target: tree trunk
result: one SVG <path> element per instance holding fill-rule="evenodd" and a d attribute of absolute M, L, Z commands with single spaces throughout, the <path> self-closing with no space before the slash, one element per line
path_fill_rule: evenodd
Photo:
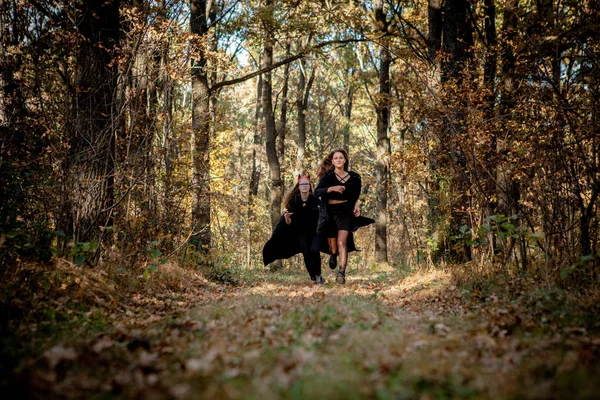
<path fill-rule="evenodd" d="M 172 177 L 174 169 L 173 165 L 175 158 L 172 140 L 173 102 L 173 82 L 167 70 L 168 54 L 169 48 L 167 43 L 161 42 L 160 46 L 155 55 L 157 68 L 157 83 L 156 87 L 157 103 L 161 103 L 160 99 L 162 99 L 161 110 L 162 117 L 158 125 L 155 126 L 156 130 L 155 134 L 160 148 L 159 154 L 162 154 L 161 165 L 161 175 L 164 176 L 162 192 L 160 195 L 161 215 L 160 221 L 164 232 L 169 235 L 174 235 L 177 218 L 174 208 L 173 187 Z M 161 0 L 156 4 L 160 10 L 157 16 L 157 25 L 166 29 L 166 16 L 165 1 Z M 171 245 L 171 238 L 166 243 L 167 247 Z"/>
<path fill-rule="evenodd" d="M 252 234 L 255 222 L 254 203 L 258 194 L 258 190 L 260 177 L 260 172 L 258 168 L 258 153 L 259 153 L 264 130 L 262 110 L 262 92 L 263 84 L 262 75 L 259 75 L 257 81 L 257 91 L 255 107 L 254 124 L 254 131 L 252 148 L 251 171 L 250 181 L 248 191 L 247 227 L 247 234 L 248 240 L 246 246 L 246 252 L 247 266 L 250 267 L 252 258 L 251 252 L 253 240 Z"/>
<path fill-rule="evenodd" d="M 346 151 L 350 153 L 350 143 L 351 121 L 354 93 L 354 89 L 352 85 L 352 79 L 353 69 L 351 69 L 347 75 L 347 83 L 346 94 L 343 113 L 344 118 L 343 139 L 343 145 Z"/>
<path fill-rule="evenodd" d="M 140 230 L 136 233 L 142 241 L 146 241 L 155 236 L 157 225 L 150 222 L 154 219 L 155 207 L 155 197 L 153 193 L 154 188 L 153 157 L 154 124 L 157 104 L 155 78 L 155 58 L 153 53 L 140 36 L 140 32 L 130 23 L 124 28 L 128 33 L 124 46 L 126 50 L 131 53 L 131 66 L 128 70 L 125 107 L 127 118 L 125 126 L 125 135 L 126 149 L 123 175 L 133 177 L 126 185 L 130 186 L 128 204 L 133 204 L 133 214 L 125 216 L 129 219 L 139 218 L 145 222 Z M 147 13 L 142 0 L 128 0 L 131 10 L 137 14 Z M 124 193 L 129 188 L 125 187 L 121 189 Z M 120 150 L 121 145 L 117 144 Z"/>
<path fill-rule="evenodd" d="M 375 256 L 377 262 L 388 263 L 387 248 L 387 219 L 388 177 L 390 150 L 389 132 L 391 88 L 390 79 L 391 53 L 389 49 L 389 41 L 385 40 L 381 45 L 379 58 L 380 62 L 379 75 L 379 95 L 377 98 L 376 110 L 377 118 L 377 158 L 376 171 L 377 185 L 376 196 L 377 216 L 375 225 Z M 380 29 L 385 30 L 387 26 L 387 21 L 383 7 L 382 1 L 375 1 L 375 14 L 376 20 Z"/>
<path fill-rule="evenodd" d="M 193 173 L 192 184 L 194 188 L 192 206 L 192 227 L 194 234 L 191 239 L 191 243 L 195 245 L 202 253 L 209 254 L 211 240 L 210 220 L 210 133 L 211 129 L 210 96 L 206 66 L 207 62 L 204 52 L 200 49 L 198 58 L 192 60 L 191 70 L 192 84 L 192 163 Z M 191 0 L 191 9 L 190 22 L 191 32 L 201 38 L 208 34 L 207 7 L 207 1 Z"/>
<path fill-rule="evenodd" d="M 430 237 L 437 241 L 442 237 L 440 232 L 442 228 L 439 192 L 440 188 L 438 179 L 439 173 L 437 172 L 438 166 L 437 157 L 440 151 L 439 146 L 428 153 L 428 165 L 430 178 L 426 183 L 426 192 L 430 193 L 427 198 L 428 206 L 428 212 L 427 216 L 430 233 Z M 435 67 L 436 75 L 439 81 L 440 68 L 440 60 L 436 58 L 441 48 L 443 27 L 442 0 L 429 0 L 428 7 L 428 56 L 431 62 Z M 426 261 L 436 261 L 441 252 L 439 251 L 429 256 Z M 434 82 L 437 87 L 437 80 Z"/>
<path fill-rule="evenodd" d="M 115 122 L 118 111 L 114 109 L 118 73 L 117 66 L 112 64 L 114 55 L 113 51 L 118 46 L 120 29 L 119 8 L 120 2 L 116 0 L 101 2 L 85 0 L 77 3 L 76 11 L 79 31 L 84 39 L 80 45 L 76 58 L 77 64 L 75 88 L 74 111 L 75 118 L 69 129 L 69 151 L 67 165 L 67 200 L 69 212 L 68 226 L 64 226 L 64 231 L 69 233 L 74 242 L 95 242 L 100 244 L 102 237 L 101 228 L 112 225 L 112 206 L 114 202 L 115 144 Z"/>
<path fill-rule="evenodd" d="M 471 56 L 471 51 L 470 49 L 473 45 L 473 28 L 468 15 L 468 9 L 470 6 L 468 0 L 446 0 L 444 8 L 443 33 L 443 50 L 451 57 L 446 62 L 442 63 L 442 82 L 452 80 L 460 80 L 461 74 L 467 65 L 466 62 Z"/>
<path fill-rule="evenodd" d="M 263 82 L 263 91 L 262 95 L 263 105 L 263 112 L 265 120 L 266 136 L 266 149 L 267 159 L 269 166 L 271 183 L 270 204 L 270 211 L 271 221 L 273 229 L 277 223 L 281 213 L 282 192 L 281 169 L 276 147 L 276 128 L 272 96 L 272 74 L 271 71 L 264 73 Z M 271 66 L 273 62 L 273 53 L 274 39 L 271 35 L 266 34 L 264 39 L 263 68 L 267 68 Z M 271 0 L 265 2 L 266 7 L 273 5 Z"/>
<path fill-rule="evenodd" d="M 428 54 L 431 64 L 437 64 L 436 58 L 438 52 L 441 48 L 443 27 L 442 10 L 442 0 L 429 0 L 428 9 Z"/>
<path fill-rule="evenodd" d="M 496 149 L 499 161 L 496 171 L 497 193 L 498 202 L 496 208 L 497 215 L 511 216 L 516 207 L 516 200 L 512 194 L 518 192 L 518 188 L 513 187 L 517 182 L 512 182 L 510 166 L 504 159 L 512 136 L 510 127 L 511 113 L 514 106 L 515 68 L 516 58 L 512 47 L 512 43 L 516 36 L 518 19 L 517 14 L 518 0 L 513 0 L 505 5 L 502 28 L 503 36 L 502 63 L 500 83 L 500 94 L 499 113 L 503 134 L 496 138 Z M 497 252 L 503 252 L 507 247 L 503 240 L 496 240 Z"/>
<path fill-rule="evenodd" d="M 260 150 L 261 139 L 263 135 L 264 127 L 262 123 L 263 114 L 262 111 L 262 90 L 263 84 L 262 75 L 257 78 L 257 93 L 255 111 L 255 126 L 253 138 L 251 169 L 251 173 L 249 189 L 249 203 L 253 203 L 253 198 L 258 195 L 258 189 L 260 174 L 257 163 L 258 153 Z"/>
<path fill-rule="evenodd" d="M 496 13 L 495 4 L 494 0 L 484 0 L 484 30 L 487 47 L 486 56 L 484 67 L 484 85 L 488 91 L 488 98 L 487 100 L 489 113 L 488 114 L 489 119 L 494 116 L 490 114 L 494 110 L 495 97 L 495 86 L 497 63 L 497 52 L 496 47 L 497 43 L 496 24 L 495 25 Z"/>
<path fill-rule="evenodd" d="M 494 0 L 484 0 L 484 36 L 486 48 L 485 54 L 484 73 L 484 84 L 486 100 L 484 106 L 484 112 L 486 123 L 493 127 L 498 126 L 494 124 L 495 119 L 496 85 L 497 58 L 496 8 Z M 489 146 L 486 149 L 485 158 L 482 162 L 488 171 L 495 171 L 497 167 L 496 148 L 496 139 L 494 135 Z M 494 196 L 496 183 L 493 173 L 483 179 L 486 199 L 493 199 L 497 197 Z M 485 211 L 489 214 L 494 214 L 495 200 L 487 200 Z M 489 233 L 488 238 L 491 245 L 491 254 L 493 254 L 495 246 L 493 234 Z M 493 128 L 493 132 L 497 131 Z"/>
<path fill-rule="evenodd" d="M 298 80 L 298 90 L 296 102 L 297 114 L 297 120 L 298 132 L 296 169 L 295 174 L 299 174 L 306 168 L 305 164 L 306 138 L 306 112 L 308 104 L 308 100 L 312 84 L 314 81 L 314 68 L 311 72 L 311 75 L 307 83 L 306 78 L 306 71 L 307 65 L 306 61 L 303 57 L 300 61 L 300 70 Z"/>
<path fill-rule="evenodd" d="M 279 124 L 277 128 L 277 151 L 278 159 L 281 160 L 282 165 L 282 169 L 281 173 L 282 177 L 282 183 L 281 188 L 282 194 L 285 190 L 284 186 L 285 180 L 285 174 L 283 168 L 283 164 L 285 148 L 285 141 L 287 130 L 288 93 L 289 91 L 289 78 L 290 64 L 286 64 L 284 68 L 283 85 L 282 92 L 280 117 Z M 286 46 L 286 58 L 289 57 L 291 46 L 288 42 Z"/>
<path fill-rule="evenodd" d="M 462 89 L 464 85 L 470 84 L 470 80 L 465 80 L 464 73 L 469 71 L 469 61 L 471 57 L 471 48 L 473 44 L 473 28 L 469 16 L 469 10 L 470 4 L 468 0 L 447 0 L 444 5 L 443 36 L 443 50 L 449 56 L 441 63 L 441 81 L 444 85 L 445 111 L 442 134 L 443 152 L 450 154 L 450 161 L 455 172 L 454 183 L 460 195 L 457 199 L 452 199 L 451 214 L 452 223 L 450 227 L 449 237 L 457 235 L 462 225 L 470 226 L 471 222 L 466 212 L 471 202 L 470 196 L 471 178 L 467 167 L 466 152 L 457 138 L 466 131 L 467 105 L 464 99 Z M 470 246 L 464 245 L 461 252 L 455 251 L 454 245 L 450 250 L 450 256 L 458 260 L 467 260 L 471 259 Z"/>

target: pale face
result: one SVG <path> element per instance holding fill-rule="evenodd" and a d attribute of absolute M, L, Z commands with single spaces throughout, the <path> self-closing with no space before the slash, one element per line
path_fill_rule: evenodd
<path fill-rule="evenodd" d="M 303 177 L 302 177 L 299 182 L 299 191 L 302 193 L 310 193 L 310 182 L 307 178 Z"/>
<path fill-rule="evenodd" d="M 341 152 L 335 152 L 332 158 L 332 164 L 333 164 L 335 168 L 342 169 L 344 168 L 344 163 L 345 165 L 346 160 L 344 156 Z"/>

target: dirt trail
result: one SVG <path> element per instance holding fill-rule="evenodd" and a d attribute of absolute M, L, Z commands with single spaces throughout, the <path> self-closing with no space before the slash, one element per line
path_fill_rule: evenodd
<path fill-rule="evenodd" d="M 21 371 L 17 390 L 28 390 L 30 397 L 99 398 L 127 397 L 164 399 L 223 398 L 258 399 L 295 398 L 302 399 L 399 398 L 559 398 L 568 393 L 580 398 L 592 397 L 600 387 L 592 380 L 597 369 L 581 365 L 582 360 L 597 361 L 598 344 L 576 333 L 565 335 L 530 334 L 511 311 L 500 306 L 481 313 L 465 306 L 465 295 L 451 285 L 449 276 L 439 271 L 403 276 L 393 273 L 350 274 L 346 286 L 337 286 L 330 275 L 326 286 L 309 285 L 305 276 L 287 271 L 277 274 L 257 274 L 240 287 L 207 285 L 192 293 L 167 295 L 160 298 L 136 296 L 125 313 L 116 316 L 112 327 L 87 339 L 56 345 Z"/>

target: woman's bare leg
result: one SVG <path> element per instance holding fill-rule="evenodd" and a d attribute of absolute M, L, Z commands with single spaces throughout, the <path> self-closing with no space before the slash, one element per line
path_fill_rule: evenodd
<path fill-rule="evenodd" d="M 348 256 L 347 247 L 347 239 L 350 231 L 342 230 L 338 230 L 337 243 L 338 251 L 340 259 L 339 267 L 340 267 L 339 271 L 343 274 L 346 268 Z"/>
<path fill-rule="evenodd" d="M 328 243 L 332 254 L 338 254 L 337 242 L 337 238 L 333 237 L 335 238 L 328 238 Z"/>

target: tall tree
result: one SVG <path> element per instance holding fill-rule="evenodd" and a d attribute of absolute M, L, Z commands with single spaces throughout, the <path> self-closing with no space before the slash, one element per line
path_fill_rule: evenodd
<path fill-rule="evenodd" d="M 353 82 L 354 68 L 350 68 L 346 69 L 345 74 L 346 81 L 345 82 L 346 86 L 346 90 L 343 107 L 343 115 L 344 119 L 343 126 L 343 145 L 346 151 L 350 152 L 350 144 L 351 122 L 355 90 L 354 84 Z"/>
<path fill-rule="evenodd" d="M 262 138 L 264 129 L 262 111 L 262 91 L 263 85 L 262 74 L 257 77 L 256 93 L 257 91 L 256 98 L 254 120 L 254 129 L 252 150 L 251 171 L 249 190 L 249 203 L 252 204 L 254 200 L 253 198 L 257 196 L 258 192 L 260 173 L 258 166 L 258 154 L 260 150 L 261 138 Z"/>
<path fill-rule="evenodd" d="M 484 0 L 484 31 L 486 50 L 486 57 L 484 67 L 484 84 L 488 92 L 487 102 L 489 111 L 488 116 L 490 118 L 492 117 L 491 113 L 494 107 L 495 101 L 495 88 L 497 64 L 497 53 L 496 12 L 496 8 L 494 0 Z"/>
<path fill-rule="evenodd" d="M 391 95 L 390 68 L 392 61 L 389 38 L 382 38 L 380 43 L 379 62 L 379 92 L 376 100 L 377 128 L 377 162 L 376 166 L 377 188 L 376 192 L 377 204 L 377 216 L 375 226 L 376 236 L 375 249 L 376 262 L 388 262 L 387 219 L 388 180 L 390 149 L 389 131 Z M 382 0 L 377 0 L 374 5 L 375 20 L 377 24 L 377 30 L 381 33 L 387 32 L 388 22 Z"/>
<path fill-rule="evenodd" d="M 518 16 L 517 12 L 519 0 L 511 0 L 505 4 L 503 15 L 502 33 L 503 41 L 501 64 L 500 93 L 499 113 L 503 134 L 496 138 L 497 153 L 502 157 L 505 153 L 512 137 L 512 110 L 515 104 L 514 95 L 516 74 L 515 70 L 516 60 L 514 41 L 517 37 Z M 496 213 L 509 216 L 515 213 L 518 196 L 518 187 L 511 177 L 510 164 L 505 161 L 499 163 L 496 171 L 497 193 L 497 200 Z M 504 250 L 505 244 L 501 240 L 497 244 L 499 250 Z"/>
<path fill-rule="evenodd" d="M 289 105 L 288 96 L 289 89 L 290 67 L 290 62 L 284 66 L 283 79 L 281 94 L 280 116 L 277 128 L 277 152 L 279 160 L 283 160 L 285 155 L 285 140 L 288 127 L 288 122 L 287 118 L 288 114 L 288 103 Z M 288 42 L 286 46 L 286 58 L 289 57 L 291 48 L 291 43 Z M 282 176 L 282 192 L 283 194 L 285 180 Z"/>
<path fill-rule="evenodd" d="M 155 135 L 158 140 L 159 154 L 163 155 L 160 159 L 161 165 L 161 173 L 163 177 L 163 189 L 159 197 L 161 200 L 161 224 L 164 228 L 164 232 L 170 235 L 174 234 L 175 228 L 172 216 L 173 207 L 175 203 L 173 195 L 173 177 L 175 157 L 173 142 L 173 134 L 174 86 L 175 82 L 171 77 L 168 70 L 168 64 L 169 44 L 163 39 L 155 51 L 154 57 L 157 68 L 157 79 L 156 96 L 163 101 L 157 100 L 160 105 L 160 124 L 155 125 L 156 129 Z M 165 0 L 159 0 L 157 3 L 158 10 L 156 23 L 160 31 L 169 29 L 169 24 L 167 18 L 167 9 L 165 4 Z"/>
<path fill-rule="evenodd" d="M 101 242 L 101 227 L 112 225 L 112 217 L 114 198 L 115 148 L 115 130 L 117 114 L 115 99 L 118 73 L 114 58 L 120 35 L 119 0 L 100 1 L 84 0 L 76 3 L 74 20 L 78 22 L 78 29 L 82 36 L 76 57 L 75 94 L 73 100 L 73 121 L 69 128 L 69 152 L 66 164 L 67 176 L 64 183 L 66 187 L 65 196 L 68 218 L 63 220 L 63 230 L 69 233 L 74 242 Z"/>
<path fill-rule="evenodd" d="M 429 0 L 428 9 L 428 37 L 427 42 L 429 62 L 436 63 L 438 52 L 441 48 L 442 40 L 443 23 L 442 10 L 442 0 Z"/>
<path fill-rule="evenodd" d="M 263 69 L 269 70 L 263 74 L 262 107 L 265 121 L 266 151 L 270 174 L 271 183 L 270 198 L 270 211 L 272 227 L 274 228 L 277 223 L 281 212 L 282 194 L 282 189 L 281 168 L 276 146 L 276 135 L 277 135 L 273 105 L 272 73 L 269 69 L 273 63 L 274 39 L 272 23 L 271 19 L 265 18 L 263 22 L 265 29 L 263 52 Z M 268 11 L 268 15 L 272 18 L 273 8 L 273 2 L 270 0 L 265 0 L 265 7 Z"/>
<path fill-rule="evenodd" d="M 297 141 L 296 174 L 300 174 L 305 167 L 306 137 L 306 117 L 309 97 L 312 85 L 314 81 L 315 72 L 314 67 L 311 71 L 310 76 L 307 81 L 307 75 L 308 63 L 305 58 L 301 58 L 299 64 L 298 82 L 296 99 L 297 121 L 298 140 Z"/>
<path fill-rule="evenodd" d="M 262 88 L 263 86 L 262 75 L 259 75 L 257 79 L 254 119 L 250 178 L 248 192 L 247 228 L 247 235 L 248 241 L 246 244 L 246 255 L 247 265 L 249 266 L 251 262 L 251 251 L 253 240 L 253 235 L 255 219 L 255 214 L 254 205 L 258 193 L 260 177 L 259 162 L 259 154 L 264 131 L 264 127 L 262 113 Z"/>
<path fill-rule="evenodd" d="M 210 250 L 211 237 L 210 226 L 210 207 L 211 203 L 210 186 L 210 134 L 211 130 L 210 95 L 207 66 L 207 57 L 202 44 L 191 64 L 192 90 L 192 157 L 193 175 L 192 182 L 194 189 L 192 208 L 192 228 L 195 233 L 191 241 L 205 254 Z M 190 4 L 191 8 L 190 22 L 191 32 L 196 35 L 202 41 L 208 40 L 208 6 L 213 2 L 202 0 L 192 0 Z"/>
<path fill-rule="evenodd" d="M 468 171 L 466 158 L 468 153 L 459 139 L 466 131 L 468 107 L 463 92 L 471 81 L 466 78 L 470 68 L 470 62 L 472 55 L 472 47 L 474 43 L 472 22 L 469 16 L 471 4 L 468 0 L 446 0 L 444 6 L 442 48 L 446 56 L 441 65 L 441 81 L 444 85 L 444 114 L 441 141 L 446 154 L 450 155 L 449 160 L 451 167 L 457 172 L 455 181 L 458 189 L 459 197 L 453 200 L 450 231 L 451 236 L 456 235 L 462 225 L 468 224 L 466 211 L 469 207 L 471 178 Z M 458 247 L 452 246 L 449 252 L 453 258 L 471 258 L 470 246 L 463 246 L 462 251 L 457 251 Z"/>
<path fill-rule="evenodd" d="M 125 162 L 121 165 L 127 170 L 119 172 L 132 177 L 131 181 L 127 204 L 143 212 L 144 227 L 141 233 L 148 240 L 156 235 L 157 225 L 152 223 L 156 213 L 155 196 L 153 192 L 155 187 L 153 165 L 154 128 L 157 110 L 156 81 L 155 75 L 157 67 L 155 63 L 159 60 L 159 56 L 154 54 L 153 48 L 145 38 L 149 26 L 141 23 L 149 12 L 147 5 L 143 0 L 128 0 L 126 6 L 130 20 L 122 25 L 126 34 L 121 46 L 124 52 L 130 55 L 129 59 L 131 64 L 127 71 L 124 108 L 127 116 L 124 126 L 123 145 L 124 154 L 117 154 L 117 160 L 124 156 Z M 141 217 L 137 212 L 126 217 L 135 218 Z"/>

